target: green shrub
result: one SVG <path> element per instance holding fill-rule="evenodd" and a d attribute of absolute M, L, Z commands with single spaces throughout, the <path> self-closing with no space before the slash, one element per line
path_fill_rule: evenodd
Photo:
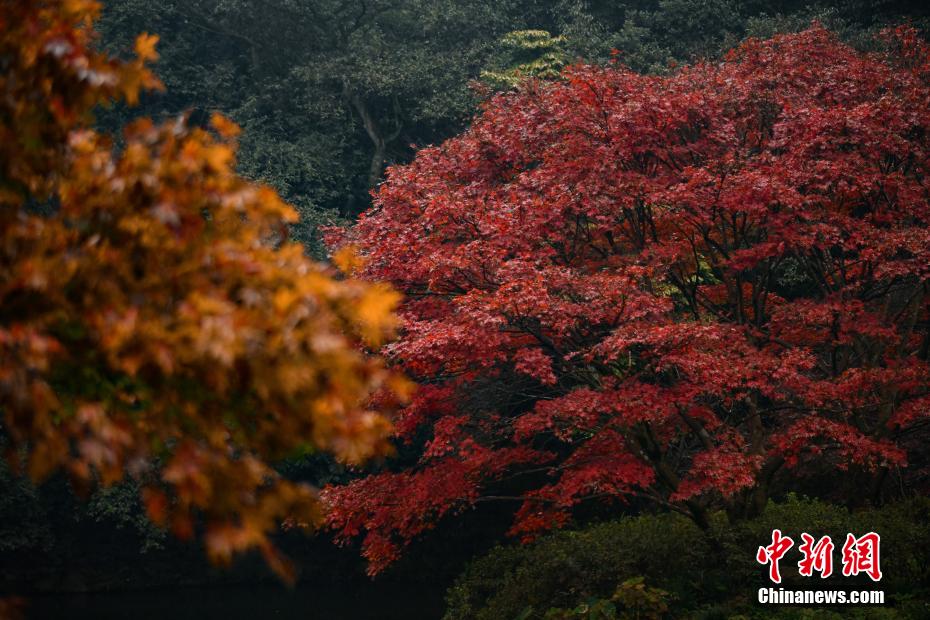
<path fill-rule="evenodd" d="M 618 587 L 625 582 L 641 584 L 644 592 L 667 592 L 661 603 L 669 605 L 668 617 L 717 618 L 930 618 L 927 593 L 930 582 L 930 500 L 922 498 L 852 514 L 842 507 L 790 496 L 784 503 L 771 503 L 758 519 L 731 524 L 722 513 L 713 514 L 711 531 L 704 533 L 686 518 L 676 514 L 642 515 L 599 524 L 580 530 L 556 532 L 528 545 L 501 546 L 470 564 L 448 593 L 445 620 L 489 620 L 561 618 L 623 618 L 626 606 L 618 596 Z M 783 587 L 799 589 L 873 587 L 870 581 L 841 577 L 840 550 L 848 531 L 861 535 L 872 530 L 881 534 L 882 587 L 892 605 L 881 608 L 833 609 L 763 608 L 753 604 L 757 589 L 769 585 L 765 569 L 754 560 L 757 548 L 770 542 L 775 527 L 795 539 L 795 546 L 781 562 Z M 834 576 L 825 580 L 797 575 L 797 548 L 802 530 L 818 537 L 829 534 L 834 540 Z M 644 613 L 638 617 L 663 617 Z"/>
<path fill-rule="evenodd" d="M 517 617 L 529 607 L 542 611 L 533 617 L 542 617 L 542 612 L 549 608 L 574 608 L 579 602 L 591 598 L 609 598 L 619 584 L 633 576 L 662 574 L 666 578 L 651 584 L 676 593 L 692 593 L 694 584 L 701 580 L 694 570 L 710 552 L 710 546 L 693 523 L 674 513 L 646 517 L 626 518 L 577 531 L 563 531 L 545 537 L 530 545 L 498 547 L 469 566 L 447 595 L 448 609 L 445 620 L 499 620 Z"/>

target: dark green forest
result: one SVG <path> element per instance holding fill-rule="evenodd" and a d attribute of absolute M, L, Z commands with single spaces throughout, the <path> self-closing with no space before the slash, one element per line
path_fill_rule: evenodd
<path fill-rule="evenodd" d="M 657 514 L 636 500 L 619 510 L 598 506 L 582 508 L 568 531 L 546 534 L 524 546 L 507 534 L 513 507 L 489 502 L 420 536 L 384 573 L 369 578 L 356 541 L 339 548 L 325 529 L 309 537 L 288 530 L 274 540 L 300 568 L 296 587 L 287 590 L 256 553 L 243 555 L 227 569 L 209 565 L 199 544 L 179 541 L 148 518 L 135 480 L 81 494 L 59 473 L 37 487 L 0 463 L 0 582 L 3 592 L 27 597 L 25 617 L 238 617 L 515 619 L 710 618 L 930 618 L 930 504 L 921 497 L 855 512 L 818 498 L 818 483 L 774 498 L 762 518 L 731 529 L 723 510 L 710 510 L 706 532 L 675 511 Z M 96 45 L 117 58 L 130 58 L 138 33 L 157 33 L 159 58 L 152 67 L 166 89 L 144 93 L 138 106 L 117 103 L 96 112 L 96 126 L 116 134 L 138 117 L 167 122 L 184 115 L 192 126 L 208 127 L 216 111 L 241 125 L 237 165 L 242 177 L 269 185 L 301 214 L 288 233 L 315 260 L 330 261 L 320 228 L 352 225 L 367 210 L 389 167 L 411 163 L 418 151 L 462 134 L 494 95 L 516 90 L 528 80 L 559 81 L 566 66 L 620 63 L 641 74 L 668 75 L 684 64 L 712 62 L 747 38 L 802 31 L 817 22 L 857 50 L 873 50 L 877 33 L 890 25 L 910 24 L 923 35 L 930 26 L 930 3 L 921 1 L 675 0 L 104 0 Z M 897 595 L 893 606 L 849 610 L 763 610 L 751 604 L 755 547 L 776 527 L 793 532 L 810 529 L 842 538 L 846 531 L 885 528 L 886 590 Z M 359 479 L 361 473 L 318 451 L 275 463 L 284 478 L 321 486 Z M 393 465 L 375 464 L 374 469 L 416 464 L 417 446 L 400 445 Z M 707 567 L 694 577 L 687 572 L 698 564 Z M 742 554 L 744 563 L 723 563 Z"/>
<path fill-rule="evenodd" d="M 562 67 L 579 62 L 607 63 L 616 49 L 622 62 L 637 71 L 659 73 L 700 58 L 712 59 L 745 38 L 802 30 L 816 20 L 855 44 L 866 46 L 883 26 L 906 22 L 923 25 L 930 11 L 924 3 L 887 0 L 812 3 L 801 1 L 673 0 L 653 2 L 547 1 L 365 1 L 325 2 L 295 0 L 147 2 L 140 0 L 108 2 L 99 26 L 106 49 L 116 54 L 129 51 L 137 32 L 155 32 L 162 38 L 156 71 L 167 87 L 164 94 L 149 95 L 140 107 L 105 114 L 102 121 L 118 126 L 133 115 L 163 119 L 187 112 L 194 122 L 206 122 L 211 111 L 223 111 L 243 127 L 239 165 L 244 175 L 268 183 L 301 212 L 302 220 L 293 234 L 313 252 L 323 252 L 315 232 L 317 225 L 349 222 L 370 205 L 370 193 L 391 164 L 408 162 L 417 148 L 438 143 L 460 132 L 489 94 L 516 85 L 520 76 L 555 77 Z"/>

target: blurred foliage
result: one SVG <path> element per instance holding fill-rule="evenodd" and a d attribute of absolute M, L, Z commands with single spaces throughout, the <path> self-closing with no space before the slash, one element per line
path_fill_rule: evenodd
<path fill-rule="evenodd" d="M 17 0 L 0 4 L 0 322 L 0 437 L 10 470 L 37 483 L 65 476 L 81 496 L 132 479 L 132 486 L 106 491 L 90 504 L 87 514 L 146 527 L 129 495 L 143 500 L 148 518 L 186 540 L 201 532 L 210 559 L 228 565 L 236 552 L 259 549 L 271 568 L 290 580 L 294 571 L 270 540 L 285 520 L 303 530 L 319 521 L 321 509 L 313 487 L 281 476 L 270 466 L 296 453 L 328 452 L 344 463 L 356 464 L 389 451 L 387 409 L 407 392 L 406 381 L 364 351 L 378 348 L 394 330 L 397 294 L 382 286 L 362 283 L 306 258 L 301 246 L 280 240 L 285 226 L 299 217 L 272 189 L 247 181 L 235 172 L 238 126 L 217 112 L 210 115 L 209 128 L 190 127 L 183 116 L 161 124 L 143 118 L 126 126 L 118 147 L 108 132 L 93 130 L 96 110 L 116 104 L 135 106 L 142 94 L 163 88 L 146 65 L 158 58 L 155 34 L 139 34 L 128 59 L 121 61 L 96 48 L 94 22 L 101 8 L 96 1 L 44 2 Z M 31 487 L 12 481 L 13 495 L 23 505 L 34 497 Z M 33 545 L 41 540 L 27 529 L 6 539 Z M 379 413 L 367 403 L 376 390 Z"/>
<path fill-rule="evenodd" d="M 714 515 L 711 532 L 706 535 L 687 519 L 675 513 L 626 517 L 577 530 L 554 533 L 526 546 L 501 546 L 471 563 L 447 594 L 447 620 L 521 619 L 658 617 L 721 618 L 927 618 L 930 610 L 930 499 L 923 498 L 854 513 L 835 505 L 792 496 L 782 503 L 770 503 L 765 512 L 755 520 L 731 524 L 722 513 Z M 799 541 L 802 530 L 817 536 L 831 535 L 834 541 L 845 539 L 846 532 L 880 532 L 883 576 L 881 587 L 891 603 L 887 608 L 800 609 L 772 610 L 752 604 L 758 588 L 770 586 L 765 569 L 754 560 L 757 547 L 770 541 L 775 527 Z M 799 577 L 793 550 L 781 562 L 784 589 L 847 588 L 856 585 L 871 589 L 874 584 L 836 574 L 828 579 Z"/>

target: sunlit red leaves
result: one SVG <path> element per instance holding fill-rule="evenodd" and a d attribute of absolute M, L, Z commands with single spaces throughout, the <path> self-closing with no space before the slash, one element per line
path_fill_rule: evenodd
<path fill-rule="evenodd" d="M 647 489 L 655 482 L 655 472 L 646 462 L 627 451 L 625 435 L 612 431 L 603 431 L 581 444 L 554 472 L 555 481 L 528 493 L 516 516 L 514 524 L 509 533 L 520 537 L 525 541 L 531 540 L 541 532 L 564 524 L 570 520 L 572 507 L 584 501 L 600 498 L 609 499 L 622 498 L 635 491 Z"/>
<path fill-rule="evenodd" d="M 871 438 L 850 424 L 828 420 L 814 416 L 810 416 L 799 421 L 772 438 L 772 448 L 785 456 L 788 466 L 796 466 L 802 458 L 826 454 L 838 457 L 834 466 L 842 470 L 848 469 L 851 464 L 858 464 L 874 470 L 880 467 L 899 466 L 907 466 L 907 456 L 904 450 L 888 440 Z"/>
<path fill-rule="evenodd" d="M 427 467 L 411 471 L 378 473 L 352 482 L 345 486 L 329 486 L 321 492 L 327 509 L 326 518 L 328 525 L 337 531 L 337 541 L 346 542 L 364 533 L 363 552 L 369 562 L 368 573 L 376 574 L 398 558 L 404 545 L 417 536 L 433 528 L 443 516 L 459 513 L 479 499 L 481 485 L 490 479 L 499 478 L 513 468 L 538 463 L 547 459 L 548 455 L 524 446 L 492 450 L 469 438 L 454 445 L 437 446 Z M 455 424 L 444 420 L 438 441 L 443 442 L 442 433 L 452 431 Z"/>
<path fill-rule="evenodd" d="M 292 575 L 268 537 L 285 520 L 312 526 L 321 520 L 315 489 L 283 479 L 269 464 L 308 449 L 326 450 L 352 465 L 389 452 L 389 420 L 369 407 L 369 398 L 377 393 L 379 406 L 388 411 L 409 394 L 409 386 L 364 350 L 384 343 L 397 325 L 392 312 L 400 296 L 386 287 L 343 277 L 307 259 L 300 246 L 286 241 L 286 225 L 298 217 L 271 189 L 247 182 L 235 173 L 235 123 L 215 114 L 210 130 L 188 127 L 183 117 L 160 127 L 145 119 L 127 127 L 121 147 L 89 128 L 93 107 L 121 99 L 133 104 L 141 90 L 160 86 L 144 63 L 155 59 L 157 36 L 141 35 L 136 44 L 137 59 L 122 63 L 95 51 L 92 23 L 99 6 L 92 2 L 35 2 L 16 0 L 0 5 L 0 55 L 6 64 L 0 79 L 0 361 L 0 408 L 14 466 L 24 453 L 27 472 L 38 481 L 63 468 L 79 488 L 132 476 L 144 483 L 143 501 L 151 518 L 185 538 L 204 531 L 210 558 L 223 563 L 244 549 L 258 548 L 275 570 Z"/>
<path fill-rule="evenodd" d="M 741 435 L 732 433 L 729 437 L 724 431 L 718 439 L 720 444 L 698 452 L 693 456 L 691 465 L 686 475 L 670 498 L 677 501 L 686 500 L 703 494 L 717 492 L 726 499 L 745 489 L 753 486 L 756 482 L 756 475 L 763 460 L 762 455 L 754 455 L 750 453 Z"/>
<path fill-rule="evenodd" d="M 532 348 L 521 348 L 514 356 L 515 368 L 516 370 L 536 379 L 546 385 L 551 385 L 557 383 L 557 377 L 553 371 L 551 358 L 545 354 L 541 348 L 536 347 Z"/>

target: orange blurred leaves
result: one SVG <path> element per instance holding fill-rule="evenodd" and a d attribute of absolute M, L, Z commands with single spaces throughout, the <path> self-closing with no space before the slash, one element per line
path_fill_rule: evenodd
<path fill-rule="evenodd" d="M 225 563 L 238 551 L 254 548 L 286 579 L 294 572 L 268 539 L 283 521 L 319 524 L 320 505 L 313 488 L 283 479 L 269 464 L 312 447 L 354 464 L 389 451 L 390 421 L 367 403 L 377 393 L 380 410 L 388 411 L 406 397 L 405 383 L 363 349 L 391 338 L 398 295 L 385 287 L 332 278 L 331 269 L 309 260 L 298 245 L 281 241 L 281 232 L 298 214 L 271 189 L 250 183 L 235 173 L 237 125 L 219 114 L 212 116 L 212 131 L 188 127 L 183 119 L 161 126 L 144 119 L 126 127 L 122 149 L 113 149 L 113 140 L 90 129 L 93 108 L 121 99 L 132 105 L 141 91 L 161 87 L 145 63 L 156 59 L 157 36 L 142 34 L 135 43 L 136 58 L 122 63 L 94 50 L 91 26 L 99 5 L 84 0 L 47 4 L 22 0 L 0 4 L 0 57 L 10 60 L 0 81 L 0 275 L 0 403 L 15 465 L 23 452 L 28 473 L 37 481 L 64 469 L 79 488 L 132 476 L 143 482 L 143 501 L 150 518 L 184 539 L 204 530 L 210 558 Z M 36 214 L 33 204 L 55 204 L 49 216 Z"/>

